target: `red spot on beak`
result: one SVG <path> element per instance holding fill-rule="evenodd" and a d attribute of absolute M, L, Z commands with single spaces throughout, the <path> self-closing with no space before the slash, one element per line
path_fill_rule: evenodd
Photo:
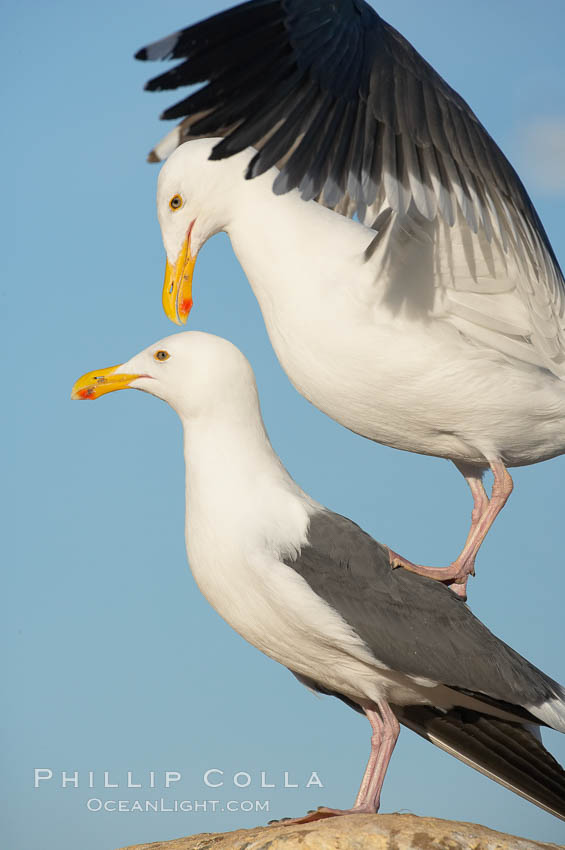
<path fill-rule="evenodd" d="M 187 298 L 182 300 L 180 304 L 180 309 L 181 315 L 188 315 L 193 306 L 193 302 L 192 298 Z"/>
<path fill-rule="evenodd" d="M 94 395 L 94 387 L 90 387 L 79 390 L 79 395 L 81 399 L 91 399 Z"/>

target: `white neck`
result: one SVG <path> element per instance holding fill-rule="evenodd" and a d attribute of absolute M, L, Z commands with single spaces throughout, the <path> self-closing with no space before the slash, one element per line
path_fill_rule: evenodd
<path fill-rule="evenodd" d="M 276 310 L 293 310 L 308 311 L 308 304 L 320 306 L 324 299 L 342 287 L 351 288 L 351 264 L 358 260 L 362 266 L 363 251 L 374 235 L 368 228 L 329 210 L 314 201 L 304 202 L 296 189 L 279 197 L 271 189 L 278 172 L 273 168 L 259 177 L 239 182 L 236 195 L 235 208 L 225 229 L 230 237 L 234 250 L 245 271 L 266 319 Z"/>
<path fill-rule="evenodd" d="M 184 423 L 186 474 L 186 535 L 187 551 L 192 570 L 201 588 L 208 571 L 221 572 L 223 566 L 218 561 L 228 564 L 234 560 L 235 552 L 244 557 L 265 545 L 273 551 L 283 551 L 290 541 L 299 545 L 305 538 L 309 514 L 315 505 L 292 480 L 272 448 L 257 409 L 254 416 L 248 415 L 239 419 L 229 418 L 195 418 Z M 213 551 L 214 564 L 209 563 Z"/>

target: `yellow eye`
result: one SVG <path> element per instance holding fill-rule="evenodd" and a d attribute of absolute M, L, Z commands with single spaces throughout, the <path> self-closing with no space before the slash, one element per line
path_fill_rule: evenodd
<path fill-rule="evenodd" d="M 169 206 L 171 210 L 175 211 L 182 208 L 184 202 L 182 198 L 179 194 L 175 194 L 169 201 Z"/>
<path fill-rule="evenodd" d="M 167 351 L 163 350 L 158 350 L 154 355 L 154 360 L 162 362 L 167 360 L 170 358 L 170 354 Z"/>

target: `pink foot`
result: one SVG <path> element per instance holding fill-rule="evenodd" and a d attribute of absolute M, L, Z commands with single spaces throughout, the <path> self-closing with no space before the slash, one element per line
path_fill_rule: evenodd
<path fill-rule="evenodd" d="M 310 812 L 303 816 L 298 818 L 287 818 L 276 821 L 269 821 L 269 825 L 273 825 L 288 826 L 309 823 L 315 821 L 344 815 L 359 814 L 375 814 L 375 811 L 367 807 L 357 807 L 347 810 L 329 808 L 321 806 L 314 811 Z"/>
<path fill-rule="evenodd" d="M 512 479 L 501 460 L 490 460 L 489 465 L 494 477 L 490 500 L 487 496 L 482 483 L 482 471 L 467 464 L 455 463 L 464 476 L 471 490 L 474 502 L 471 526 L 464 547 L 457 559 L 449 567 L 439 568 L 417 565 L 406 559 L 389 549 L 390 562 L 393 569 L 400 567 L 431 579 L 442 582 L 464 600 L 466 600 L 466 587 L 469 575 L 475 575 L 474 565 L 479 549 L 494 521 L 504 506 L 513 489 Z"/>
<path fill-rule="evenodd" d="M 389 557 L 392 569 L 401 567 L 407 570 L 423 576 L 443 583 L 464 600 L 467 598 L 466 591 L 466 586 L 469 574 L 475 576 L 474 563 L 474 559 L 465 561 L 457 560 L 447 567 L 441 568 L 431 567 L 415 564 L 401 556 L 393 550 L 389 548 Z"/>
<path fill-rule="evenodd" d="M 369 759 L 354 806 L 350 809 L 345 810 L 322 807 L 308 813 L 303 817 L 278 821 L 272 821 L 268 823 L 288 826 L 297 825 L 333 817 L 356 814 L 376 814 L 379 809 L 381 791 L 389 761 L 396 743 L 400 729 L 398 720 L 387 701 L 381 700 L 377 703 L 371 703 L 361 706 L 371 724 L 373 734 L 371 738 L 371 751 Z"/>

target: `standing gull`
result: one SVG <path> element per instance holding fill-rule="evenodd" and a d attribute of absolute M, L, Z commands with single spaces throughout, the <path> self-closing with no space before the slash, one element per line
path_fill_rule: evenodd
<path fill-rule="evenodd" d="M 352 522 L 315 502 L 291 479 L 272 448 L 263 426 L 253 372 L 245 357 L 226 340 L 193 331 L 166 338 L 117 367 L 90 372 L 75 383 L 72 398 L 89 399 L 129 386 L 162 398 L 176 410 L 183 424 L 186 468 L 186 546 L 192 572 L 201 591 L 226 622 L 258 649 L 287 667 L 309 688 L 338 697 L 367 716 L 372 728 L 370 758 L 353 808 L 346 811 L 322 808 L 300 821 L 346 813 L 378 811 L 383 781 L 401 723 L 474 768 L 560 818 L 565 819 L 565 772 L 541 744 L 540 725 L 565 732 L 565 690 L 491 633 L 459 598 L 439 583 L 404 570 L 390 571 L 388 551 Z"/>
<path fill-rule="evenodd" d="M 462 595 L 482 541 L 513 490 L 508 467 L 540 462 L 565 452 L 565 288 L 562 274 L 541 222 L 517 174 L 466 103 L 405 40 L 363 0 L 252 0 L 139 50 L 139 58 L 185 60 L 147 85 L 153 91 L 210 81 L 166 112 L 163 117 L 185 119 L 151 155 L 161 160 L 180 144 L 160 173 L 158 212 L 168 259 L 163 301 L 168 316 L 184 322 L 192 305 L 192 274 L 198 250 L 212 234 L 226 231 L 258 299 L 273 346 L 291 381 L 306 398 L 341 424 L 370 439 L 405 450 L 452 459 L 467 481 L 474 499 L 471 526 L 461 554 L 445 569 L 416 566 L 392 552 L 391 561 L 448 583 Z M 489 467 L 495 476 L 490 501 L 481 480 Z"/>

